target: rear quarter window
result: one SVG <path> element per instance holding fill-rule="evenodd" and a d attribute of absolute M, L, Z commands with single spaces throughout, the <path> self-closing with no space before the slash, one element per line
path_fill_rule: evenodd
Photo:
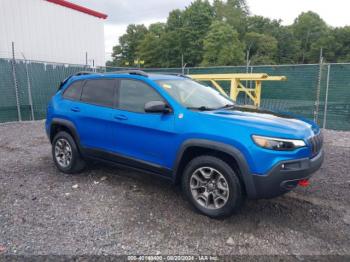
<path fill-rule="evenodd" d="M 82 90 L 83 82 L 84 81 L 75 81 L 64 91 L 63 96 L 64 98 L 74 100 L 80 100 Z"/>

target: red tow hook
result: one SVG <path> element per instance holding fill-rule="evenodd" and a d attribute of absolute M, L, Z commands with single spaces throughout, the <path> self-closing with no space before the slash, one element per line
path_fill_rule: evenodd
<path fill-rule="evenodd" d="M 306 187 L 310 185 L 309 180 L 307 179 L 303 179 L 298 181 L 298 185 L 302 187 Z"/>

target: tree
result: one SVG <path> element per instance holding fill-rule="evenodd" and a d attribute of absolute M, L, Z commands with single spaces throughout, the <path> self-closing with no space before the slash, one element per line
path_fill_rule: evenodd
<path fill-rule="evenodd" d="M 149 24 L 148 31 L 149 33 L 153 33 L 155 35 L 159 37 L 164 33 L 166 25 L 165 23 L 157 22 L 159 23 L 154 23 L 150 25 Z"/>
<path fill-rule="evenodd" d="M 127 27 L 126 34 L 122 35 L 119 39 L 119 45 L 114 46 L 112 55 L 113 61 L 113 65 L 124 66 L 128 64 L 132 65 L 137 58 L 138 60 L 137 50 L 138 46 L 148 32 L 146 27 L 143 25 L 136 25 L 132 24 Z"/>
<path fill-rule="evenodd" d="M 214 0 L 213 4 L 215 19 L 221 21 L 225 22 L 230 25 L 234 29 L 238 31 L 241 36 L 246 32 L 246 20 L 249 13 L 249 9 L 246 0 L 228 0 L 224 2 L 220 0 Z"/>
<path fill-rule="evenodd" d="M 322 50 L 322 55 L 325 59 L 326 61 L 331 62 L 336 62 L 337 58 L 336 57 L 336 50 L 340 49 L 342 45 L 336 41 L 335 37 L 331 31 L 329 34 L 323 36 L 319 39 L 311 44 L 310 47 L 308 54 L 309 61 L 312 63 L 316 63 L 319 62 L 320 52 L 321 48 Z"/>
<path fill-rule="evenodd" d="M 301 43 L 300 42 L 295 36 L 291 27 L 287 26 L 283 26 L 278 29 L 278 30 L 275 35 L 275 37 L 277 41 L 277 55 L 276 62 L 279 64 L 287 64 L 285 63 L 292 64 L 297 63 L 299 58 L 300 52 L 300 47 Z"/>
<path fill-rule="evenodd" d="M 311 11 L 302 13 L 297 17 L 292 25 L 288 26 L 281 25 L 281 21 L 254 15 L 250 16 L 246 0 L 195 0 L 184 10 L 175 9 L 169 13 L 166 23 L 154 23 L 147 28 L 143 25 L 129 25 L 125 34 L 119 38 L 119 44 L 113 47 L 113 60 L 108 62 L 108 65 L 117 66 L 133 65 L 135 60 L 140 59 L 145 61 L 145 67 L 182 67 L 182 56 L 187 66 L 208 65 L 228 65 L 245 64 L 241 53 L 249 51 L 252 64 L 301 63 L 318 63 L 320 50 L 322 48 L 325 59 L 329 62 L 348 62 L 350 58 L 350 27 L 331 28 L 321 19 L 319 15 Z"/>
<path fill-rule="evenodd" d="M 184 33 L 183 35 L 184 19 L 184 11 L 179 11 L 181 10 L 177 9 L 170 12 L 167 21 L 165 31 L 167 32 L 162 36 L 163 56 L 163 61 L 162 65 L 165 67 L 180 67 L 183 65 L 181 64 L 182 60 L 181 58 L 185 51 L 187 42 Z"/>
<path fill-rule="evenodd" d="M 334 37 L 334 45 L 336 42 L 337 46 L 333 49 L 335 49 L 335 54 L 336 62 L 349 62 L 350 60 L 350 26 L 344 26 L 346 27 L 339 28 L 335 28 L 332 33 Z"/>
<path fill-rule="evenodd" d="M 190 6 L 186 8 L 183 14 L 183 26 L 180 31 L 182 39 L 182 49 L 185 61 L 190 65 L 195 66 L 199 64 L 202 60 L 203 50 L 203 41 L 205 36 L 208 31 L 211 24 L 213 20 L 214 14 L 212 7 L 208 1 L 196 0 Z"/>
<path fill-rule="evenodd" d="M 161 38 L 165 31 L 165 23 L 152 23 L 148 28 L 148 32 L 145 36 L 142 41 L 139 42 L 137 49 L 137 56 L 139 59 L 144 61 L 144 67 L 161 67 L 163 59 L 163 45 Z"/>
<path fill-rule="evenodd" d="M 168 31 L 174 31 L 182 27 L 183 25 L 183 13 L 181 10 L 177 9 L 176 9 L 172 11 L 171 11 L 168 16 L 166 26 Z"/>
<path fill-rule="evenodd" d="M 250 32 L 255 32 L 257 33 L 270 35 L 275 37 L 278 34 L 281 27 L 281 20 L 273 20 L 260 16 L 258 16 L 254 15 L 256 16 L 251 16 L 247 17 L 246 25 L 247 27 L 247 31 Z"/>
<path fill-rule="evenodd" d="M 244 45 L 240 42 L 238 32 L 232 29 L 228 24 L 223 22 L 215 21 L 211 26 L 209 31 L 204 41 L 204 54 L 202 64 L 206 66 L 213 65 L 238 65 L 244 63 Z"/>
<path fill-rule="evenodd" d="M 318 57 L 322 47 L 323 56 L 327 62 L 350 62 L 350 25 L 342 28 L 329 29 L 328 34 L 323 36 L 315 42 L 311 44 L 310 51 L 310 55 L 313 57 Z"/>
<path fill-rule="evenodd" d="M 301 50 L 300 55 L 299 62 L 304 63 L 313 63 L 318 62 L 319 55 L 315 55 L 314 52 L 310 52 L 312 45 L 319 40 L 328 34 L 329 30 L 327 24 L 321 19 L 319 15 L 313 12 L 309 11 L 310 12 L 304 12 L 299 15 L 295 20 L 292 26 L 294 33 L 296 37 L 300 42 L 300 46 Z"/>
<path fill-rule="evenodd" d="M 183 39 L 180 33 L 176 31 L 168 31 L 161 37 L 162 49 L 162 67 L 182 67 L 182 54 L 184 54 L 184 51 L 182 43 Z"/>
<path fill-rule="evenodd" d="M 162 65 L 162 48 L 161 44 L 160 35 L 156 35 L 155 33 L 151 32 L 150 32 L 146 34 L 145 38 L 141 41 L 139 45 L 137 55 L 138 53 L 138 57 L 144 61 L 144 67 L 161 67 Z"/>
<path fill-rule="evenodd" d="M 252 64 L 275 64 L 275 62 L 277 51 L 277 41 L 274 37 L 267 35 L 252 32 L 246 34 L 245 38 L 247 49 L 249 53 L 250 59 Z"/>

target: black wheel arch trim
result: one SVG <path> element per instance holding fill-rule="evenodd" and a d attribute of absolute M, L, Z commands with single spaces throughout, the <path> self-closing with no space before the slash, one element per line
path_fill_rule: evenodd
<path fill-rule="evenodd" d="M 252 175 L 251 175 L 249 166 L 244 156 L 241 151 L 233 146 L 220 142 L 213 141 L 204 139 L 189 139 L 183 142 L 177 154 L 174 166 L 173 173 L 173 180 L 175 181 L 182 175 L 178 173 L 180 165 L 183 156 L 187 149 L 194 147 L 202 147 L 202 148 L 215 150 L 230 155 L 236 162 L 240 170 L 241 180 L 242 178 L 246 191 L 247 195 L 251 198 L 255 197 L 257 193 L 255 187 Z"/>
<path fill-rule="evenodd" d="M 57 118 L 53 118 L 50 125 L 50 129 L 49 133 L 50 137 L 50 141 L 52 142 L 53 137 L 51 137 L 51 132 L 53 124 L 54 125 L 60 125 L 65 127 L 69 129 L 71 132 L 74 138 L 76 143 L 79 150 L 81 149 L 80 142 L 80 138 L 77 130 L 73 122 L 69 120 L 65 119 Z"/>

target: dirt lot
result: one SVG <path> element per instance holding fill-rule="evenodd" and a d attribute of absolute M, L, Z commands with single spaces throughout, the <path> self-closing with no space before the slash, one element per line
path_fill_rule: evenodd
<path fill-rule="evenodd" d="M 70 176 L 58 172 L 51 158 L 50 145 L 44 132 L 43 122 L 36 122 L 1 124 L 0 129 L 0 253 L 7 254 L 79 254 L 256 254 L 291 254 L 296 255 L 345 254 L 350 255 L 350 132 L 325 131 L 325 144 L 326 158 L 322 169 L 313 176 L 309 189 L 300 188 L 284 196 L 271 200 L 247 201 L 245 206 L 238 215 L 224 220 L 214 220 L 193 212 L 181 195 L 180 189 L 146 175 L 115 168 L 95 165 L 80 175 Z"/>

